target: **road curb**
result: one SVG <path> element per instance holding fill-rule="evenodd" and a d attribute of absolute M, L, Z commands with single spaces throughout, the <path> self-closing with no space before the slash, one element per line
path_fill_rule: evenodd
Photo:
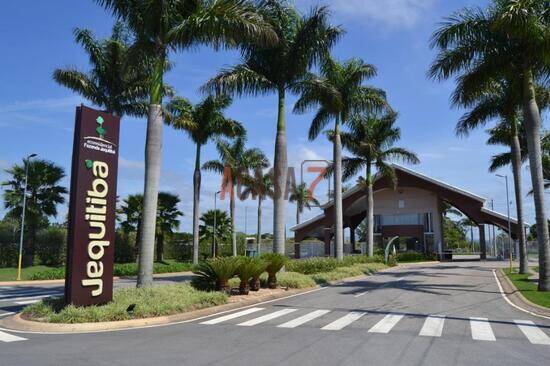
<path fill-rule="evenodd" d="M 494 271 L 497 282 L 500 286 L 502 296 L 513 306 L 529 314 L 545 318 L 550 320 L 550 309 L 535 304 L 526 298 L 523 295 L 501 269 L 499 269 Z"/>

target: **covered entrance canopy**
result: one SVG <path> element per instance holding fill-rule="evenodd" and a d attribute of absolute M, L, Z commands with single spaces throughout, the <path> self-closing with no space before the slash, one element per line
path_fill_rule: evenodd
<path fill-rule="evenodd" d="M 484 207 L 487 200 L 470 192 L 396 164 L 393 164 L 398 180 L 397 190 L 393 190 L 389 181 L 382 176 L 376 175 L 374 183 L 374 214 L 383 213 L 389 218 L 407 213 L 411 216 L 410 206 L 416 206 L 419 217 L 421 213 L 429 219 L 430 223 L 420 222 L 414 222 L 410 224 L 405 220 L 385 226 L 381 226 L 382 235 L 417 235 L 428 233 L 435 236 L 435 252 L 441 254 L 444 249 L 443 231 L 441 226 L 444 202 L 454 206 L 478 225 L 480 236 L 481 258 L 486 259 L 485 230 L 484 224 L 496 225 L 504 231 L 508 231 L 508 221 L 507 216 Z M 299 256 L 299 243 L 308 238 L 315 238 L 325 242 L 325 254 L 330 254 L 330 244 L 333 236 L 334 214 L 334 205 L 332 200 L 321 206 L 323 213 L 313 218 L 291 228 L 295 235 L 296 248 L 295 253 Z M 365 192 L 359 185 L 343 193 L 343 205 L 344 227 L 351 229 L 350 240 L 353 248 L 355 244 L 355 229 L 366 217 L 366 201 Z M 513 239 L 524 228 L 518 224 L 516 219 L 511 218 L 511 232 Z M 405 197 L 410 204 L 405 208 L 405 200 L 400 197 Z"/>

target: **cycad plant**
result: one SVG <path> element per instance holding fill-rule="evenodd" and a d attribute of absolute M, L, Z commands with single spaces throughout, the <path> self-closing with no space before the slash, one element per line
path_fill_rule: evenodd
<path fill-rule="evenodd" d="M 309 139 L 313 141 L 330 121 L 334 119 L 334 127 L 332 135 L 333 149 L 333 163 L 331 168 L 334 181 L 334 221 L 335 253 L 338 260 L 343 260 L 343 218 L 342 195 L 342 156 L 341 125 L 348 123 L 351 116 L 357 113 L 372 111 L 378 111 L 388 108 L 384 92 L 379 89 L 363 85 L 364 81 L 376 75 L 376 70 L 374 66 L 370 65 L 359 59 L 352 59 L 343 63 L 327 58 L 322 64 L 320 77 L 309 73 L 300 84 L 301 95 L 294 108 L 295 112 L 302 113 L 313 108 L 318 108 L 309 129 Z"/>
<path fill-rule="evenodd" d="M 275 46 L 265 47 L 254 44 L 244 47 L 242 54 L 242 63 L 223 70 L 203 87 L 207 91 L 239 96 L 248 95 L 255 96 L 276 93 L 278 98 L 277 132 L 275 140 L 274 165 L 274 213 L 273 218 L 274 252 L 284 253 L 285 237 L 285 192 L 287 180 L 287 148 L 285 110 L 286 94 L 293 92 L 310 67 L 316 64 L 329 50 L 341 35 L 342 29 L 329 25 L 329 13 L 326 7 L 315 8 L 306 16 L 301 16 L 288 0 L 261 0 L 260 5 L 261 12 L 269 22 L 280 40 Z"/>
<path fill-rule="evenodd" d="M 306 208 L 310 210 L 315 207 L 320 205 L 319 201 L 313 196 L 312 192 L 308 189 L 307 184 L 304 182 L 293 187 L 291 193 L 289 197 L 289 202 L 296 202 L 296 225 L 300 224 L 300 216 Z"/>
<path fill-rule="evenodd" d="M 276 275 L 285 265 L 289 259 L 283 254 L 277 253 L 264 253 L 260 258 L 264 260 L 267 264 L 265 271 L 268 273 L 268 278 L 267 282 L 268 284 L 268 288 L 273 289 L 277 288 L 277 279 Z"/>
<path fill-rule="evenodd" d="M 248 257 L 237 257 L 238 264 L 236 272 L 240 280 L 239 291 L 240 295 L 248 295 L 251 288 L 250 284 L 252 283 L 253 291 L 259 290 L 256 285 L 259 281 L 259 277 L 265 270 L 266 266 L 266 262 L 258 258 Z"/>
<path fill-rule="evenodd" d="M 235 219 L 235 211 L 236 193 L 237 183 L 246 181 L 244 177 L 248 176 L 250 170 L 266 168 L 269 162 L 263 152 L 256 148 L 246 149 L 246 137 L 242 135 L 236 138 L 231 142 L 219 139 L 216 146 L 220 159 L 208 161 L 203 165 L 203 169 L 216 172 L 223 175 L 223 183 L 224 188 L 229 188 L 230 200 L 230 212 L 232 228 L 232 248 L 233 256 L 237 256 L 237 245 Z"/>
<path fill-rule="evenodd" d="M 229 285 L 229 280 L 235 276 L 238 266 L 238 261 L 233 257 L 219 257 L 215 258 L 212 258 L 198 264 L 193 272 L 197 276 L 194 279 L 194 285 L 201 289 L 213 289 L 227 293 L 230 293 L 231 289 Z"/>
<path fill-rule="evenodd" d="M 537 237 L 539 248 L 539 273 L 538 290 L 543 291 L 550 291 L 550 247 L 544 193 L 544 184 L 542 164 L 542 154 L 540 141 L 541 117 L 537 101 L 536 82 L 547 80 L 550 63 L 550 30 L 550 21 L 547 1 L 533 0 L 494 0 L 492 5 L 486 10 L 478 9 L 465 9 L 449 17 L 433 35 L 432 44 L 439 52 L 429 71 L 430 77 L 441 80 L 457 77 L 460 83 L 474 90 L 483 90 L 485 85 L 489 85 L 511 75 L 517 77 L 517 88 L 522 107 L 529 155 L 529 165 L 533 187 L 537 226 Z M 479 93 L 463 93 L 477 99 Z M 467 104 L 469 100 L 463 100 L 461 104 Z"/>
<path fill-rule="evenodd" d="M 193 178 L 193 264 L 198 263 L 199 251 L 199 229 L 201 173 L 201 148 L 206 145 L 209 141 L 220 136 L 229 137 L 233 137 L 244 134 L 244 128 L 240 123 L 224 116 L 224 112 L 230 105 L 232 100 L 224 96 L 217 97 L 209 96 L 193 107 L 185 98 L 178 97 L 171 100 L 167 107 L 167 112 L 165 117 L 168 124 L 179 130 L 185 131 L 196 146 L 195 163 Z"/>
<path fill-rule="evenodd" d="M 145 152 L 144 206 L 143 211 L 139 268 L 137 287 L 153 285 L 153 260 L 157 199 L 160 179 L 163 114 L 162 104 L 164 95 L 163 89 L 164 75 L 170 62 L 169 57 L 170 52 L 186 50 L 202 45 L 209 45 L 217 49 L 221 47 L 236 47 L 249 42 L 265 45 L 277 43 L 277 36 L 272 28 L 258 12 L 254 2 L 247 0 L 95 0 L 101 5 L 127 24 L 133 32 L 139 47 L 152 63 L 152 71 L 147 79 L 148 115 Z"/>

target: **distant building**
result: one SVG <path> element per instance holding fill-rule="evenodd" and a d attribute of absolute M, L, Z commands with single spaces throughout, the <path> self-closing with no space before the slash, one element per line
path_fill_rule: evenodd
<path fill-rule="evenodd" d="M 393 163 L 399 181 L 395 190 L 384 177 L 376 176 L 374 184 L 374 232 L 375 248 L 382 248 L 383 243 L 393 236 L 399 236 L 397 251 L 414 251 L 441 255 L 445 250 L 445 245 L 442 226 L 444 202 L 454 206 L 478 225 L 480 234 L 481 259 L 486 259 L 485 224 L 495 225 L 507 232 L 508 225 L 507 216 L 485 208 L 485 199 L 470 192 L 435 179 Z M 330 255 L 333 237 L 334 215 L 333 200 L 321 206 L 323 213 L 290 229 L 295 233 L 296 246 L 295 251 L 296 257 L 300 257 L 299 243 L 305 239 L 315 238 L 325 242 L 325 255 Z M 344 226 L 350 230 L 351 252 L 356 250 L 355 230 L 366 217 L 366 193 L 359 185 L 343 193 L 343 206 Z M 516 219 L 511 218 L 513 238 L 521 228 Z"/>

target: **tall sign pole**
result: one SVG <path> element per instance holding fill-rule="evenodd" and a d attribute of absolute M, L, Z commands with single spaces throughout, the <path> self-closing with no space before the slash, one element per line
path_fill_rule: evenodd
<path fill-rule="evenodd" d="M 115 224 L 120 118 L 107 113 L 83 106 L 77 107 L 73 148 L 69 210 L 68 245 L 65 286 L 65 301 L 76 306 L 84 306 L 102 304 L 112 301 L 114 254 Z"/>

